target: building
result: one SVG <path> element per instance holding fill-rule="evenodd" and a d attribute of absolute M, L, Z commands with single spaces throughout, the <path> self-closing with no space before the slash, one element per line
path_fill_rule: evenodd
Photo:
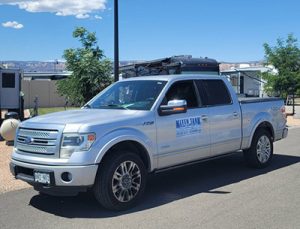
<path fill-rule="evenodd" d="M 246 67 L 248 66 L 243 67 L 241 66 L 240 68 L 236 68 L 228 70 L 225 70 L 221 71 L 221 75 L 225 75 L 230 81 L 236 93 L 242 96 L 251 97 L 267 97 L 267 95 L 264 91 L 264 84 L 267 82 L 262 79 L 261 73 L 266 72 L 273 72 L 274 70 L 273 68 L 269 67 Z"/>
<path fill-rule="evenodd" d="M 66 105 L 66 101 L 65 97 L 60 95 L 57 91 L 56 81 L 62 79 L 66 78 L 71 75 L 71 72 L 24 72 L 19 69 L 12 69 L 0 66 L 0 122 L 4 118 L 4 114 L 10 111 L 14 111 L 18 113 L 22 117 L 24 107 L 25 109 L 34 108 L 37 104 L 39 108 L 40 107 L 62 107 Z"/>
<path fill-rule="evenodd" d="M 60 95 L 57 91 L 56 81 L 59 80 L 64 79 L 71 75 L 71 72 L 24 72 L 23 76 L 22 85 L 21 89 L 24 95 L 24 108 L 32 108 L 36 105 L 35 101 L 36 97 L 38 100 L 38 107 L 61 107 L 65 106 L 67 101 L 65 97 Z"/>
<path fill-rule="evenodd" d="M 42 80 L 40 79 L 47 80 L 57 80 L 64 79 L 68 77 L 73 73 L 68 71 L 67 71 L 65 72 L 24 72 L 23 76 L 24 78 L 24 80 Z"/>

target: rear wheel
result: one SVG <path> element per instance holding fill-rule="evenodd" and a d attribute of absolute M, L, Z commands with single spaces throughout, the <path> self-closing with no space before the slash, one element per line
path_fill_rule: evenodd
<path fill-rule="evenodd" d="M 244 151 L 244 156 L 246 161 L 249 166 L 257 168 L 263 168 L 269 165 L 271 161 L 273 154 L 273 141 L 271 136 L 269 132 L 265 129 L 262 128 L 257 130 L 253 138 L 250 148 Z"/>
<path fill-rule="evenodd" d="M 120 151 L 113 154 L 104 160 L 103 164 L 100 164 L 94 187 L 94 194 L 99 203 L 104 207 L 111 210 L 125 210 L 134 206 L 138 201 L 144 192 L 146 184 L 146 180 L 147 174 L 145 166 L 139 156 L 133 153 L 125 151 Z"/>

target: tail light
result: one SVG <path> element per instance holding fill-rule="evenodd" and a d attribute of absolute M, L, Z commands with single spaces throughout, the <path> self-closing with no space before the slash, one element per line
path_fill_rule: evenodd
<path fill-rule="evenodd" d="M 284 104 L 280 109 L 281 112 L 285 119 L 286 118 L 287 118 L 286 110 Z"/>

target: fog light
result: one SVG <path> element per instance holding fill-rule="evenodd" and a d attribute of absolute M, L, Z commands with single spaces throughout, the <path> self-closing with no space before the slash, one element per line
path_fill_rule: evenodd
<path fill-rule="evenodd" d="M 61 178 L 64 182 L 68 182 L 72 181 L 72 174 L 68 172 L 65 172 L 61 174 Z"/>

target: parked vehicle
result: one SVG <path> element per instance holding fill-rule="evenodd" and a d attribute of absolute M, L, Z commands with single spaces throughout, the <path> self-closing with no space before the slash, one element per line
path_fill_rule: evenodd
<path fill-rule="evenodd" d="M 247 163 L 251 166 L 261 168 L 268 166 L 271 162 L 273 151 L 273 142 L 287 137 L 286 119 L 283 100 L 275 98 L 258 99 L 254 98 L 243 98 L 239 100 L 226 78 L 208 75 L 169 75 L 165 76 L 150 76 L 133 78 L 118 82 L 110 86 L 90 101 L 80 110 L 67 111 L 36 117 L 21 123 L 17 131 L 11 163 L 11 172 L 16 178 L 27 182 L 40 192 L 57 195 L 62 194 L 76 194 L 81 191 L 92 189 L 96 198 L 100 204 L 109 209 L 118 210 L 128 209 L 137 203 L 143 194 L 146 186 L 147 174 L 162 171 L 205 160 L 212 159 L 233 153 L 243 151 Z"/>
<path fill-rule="evenodd" d="M 21 70 L 15 69 L 2 69 L 0 66 L 0 126 L 5 118 L 5 114 L 11 112 L 15 112 L 18 114 L 18 118 L 23 119 L 24 117 L 23 110 L 23 98 L 21 92 L 21 81 L 23 72 Z"/>

